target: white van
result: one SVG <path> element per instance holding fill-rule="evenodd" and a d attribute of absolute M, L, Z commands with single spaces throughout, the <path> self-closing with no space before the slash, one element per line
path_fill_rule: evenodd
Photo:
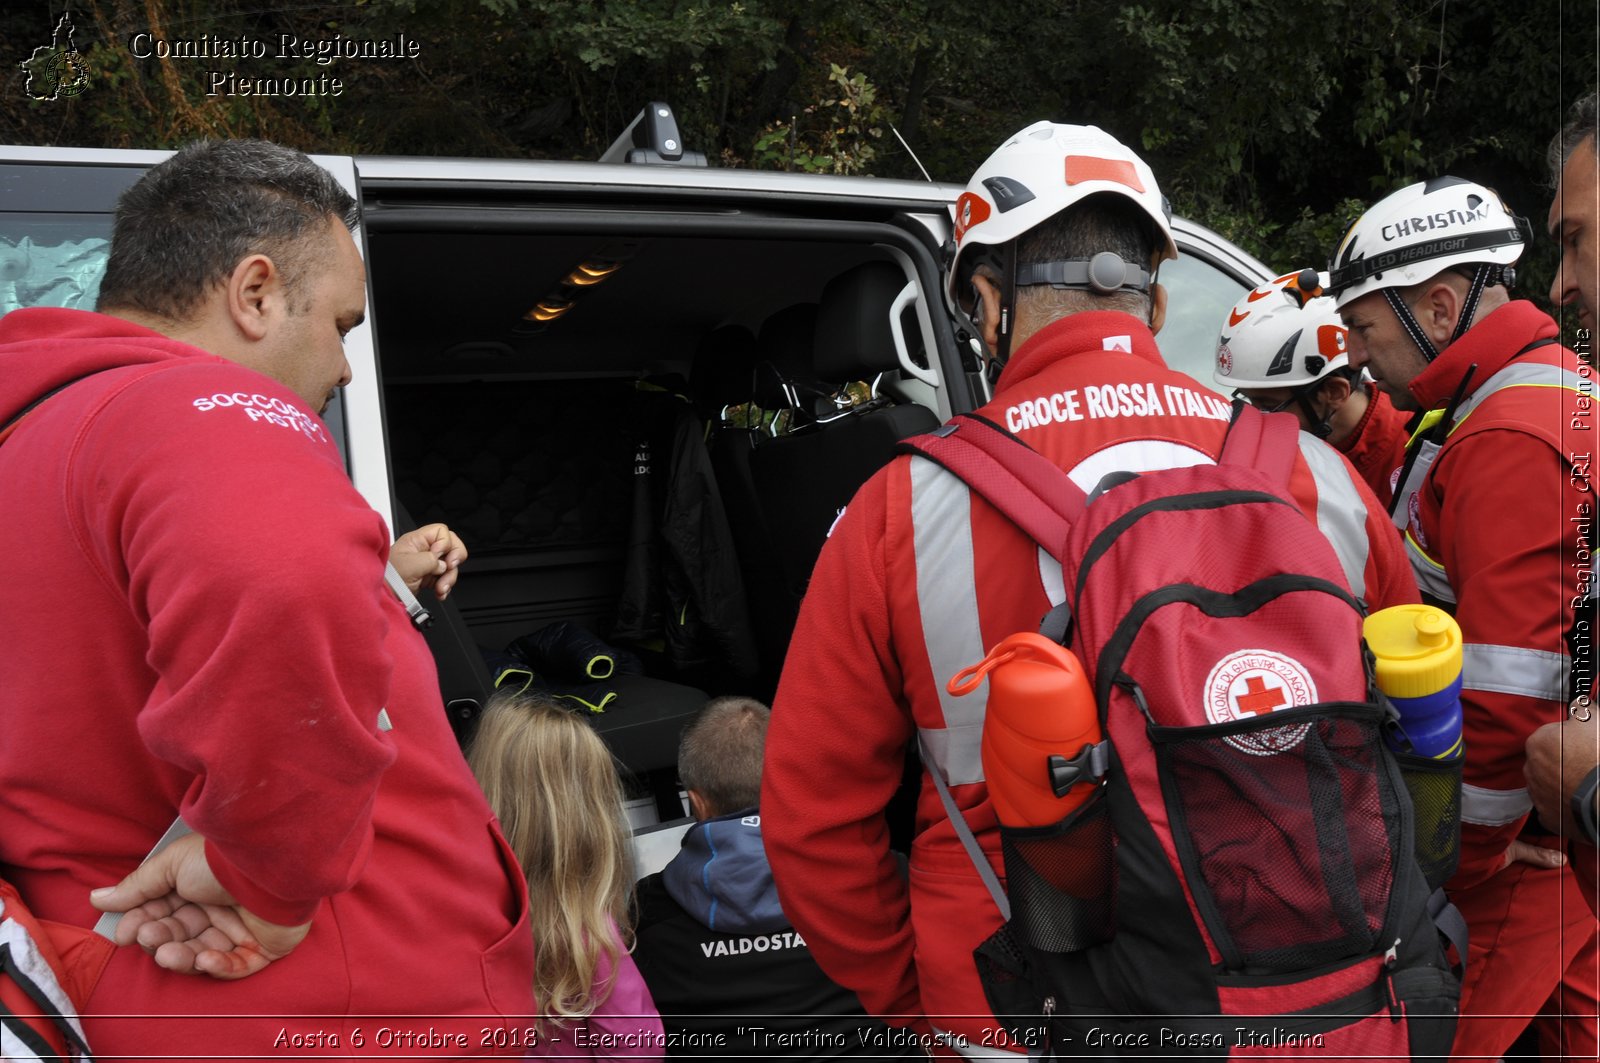
<path fill-rule="evenodd" d="M 706 612 L 748 619 L 754 658 L 730 668 L 714 636 L 706 653 L 633 639 L 642 674 L 620 675 L 575 697 L 591 702 L 613 693 L 593 720 L 624 763 L 651 786 L 666 817 L 681 815 L 672 771 L 680 723 L 712 693 L 771 695 L 805 579 L 837 510 L 901 437 L 980 404 L 985 386 L 945 304 L 939 273 L 959 185 L 648 164 L 319 156 L 361 203 L 357 241 L 369 263 L 369 315 L 346 341 L 354 379 L 326 415 L 356 485 L 395 529 L 446 519 L 473 551 L 465 576 L 428 633 L 461 736 L 491 682 L 484 658 L 503 665 L 507 647 L 557 622 L 612 640 L 644 582 L 687 564 Z M 30 304 L 93 308 L 117 196 L 166 152 L 0 146 L 0 314 Z M 1216 334 L 1230 305 L 1271 274 L 1263 264 L 1196 224 L 1174 220 L 1181 257 L 1161 269 L 1171 306 L 1159 343 L 1169 363 L 1208 384 Z M 719 497 L 728 533 L 692 533 L 687 562 L 661 541 L 664 480 L 688 466 L 706 462 L 698 490 Z M 667 586 L 658 611 L 682 610 Z"/>

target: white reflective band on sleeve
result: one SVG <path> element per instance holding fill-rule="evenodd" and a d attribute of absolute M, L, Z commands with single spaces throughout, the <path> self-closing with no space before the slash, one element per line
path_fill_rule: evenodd
<path fill-rule="evenodd" d="M 911 508 L 918 601 L 930 667 L 946 726 L 944 730 L 925 729 L 922 733 L 939 769 L 951 786 L 983 781 L 980 744 L 987 694 L 986 679 L 974 692 L 958 698 L 945 687 L 952 675 L 979 662 L 984 656 L 976 599 L 970 492 L 957 477 L 925 458 L 914 456 L 910 463 L 912 499 Z"/>
<path fill-rule="evenodd" d="M 1555 701 L 1565 701 L 1565 687 L 1571 667 L 1570 657 L 1564 653 L 1501 645 L 1466 643 L 1463 650 L 1463 687 L 1470 690 L 1516 695 Z"/>
<path fill-rule="evenodd" d="M 1516 822 L 1532 810 L 1533 805 L 1526 789 L 1507 790 L 1495 790 L 1464 784 L 1462 788 L 1462 822 L 1480 826 L 1497 827 Z"/>
<path fill-rule="evenodd" d="M 1415 579 L 1421 591 L 1435 600 L 1449 604 L 1455 604 L 1456 598 L 1443 567 L 1427 555 L 1416 542 L 1408 530 L 1403 537 L 1407 553 Z"/>
<path fill-rule="evenodd" d="M 1316 519 L 1319 528 L 1332 545 L 1344 570 L 1352 593 L 1359 598 L 1365 598 L 1364 576 L 1369 549 L 1366 528 L 1367 509 L 1338 453 L 1321 441 L 1303 431 L 1299 435 L 1300 448 L 1315 479 L 1318 497 Z"/>
<path fill-rule="evenodd" d="M 1450 431 L 1454 432 L 1477 407 L 1498 391 L 1512 387 L 1557 387 L 1584 394 L 1585 387 L 1581 375 L 1559 366 L 1514 361 L 1505 368 L 1493 375 L 1471 394 L 1458 408 Z"/>

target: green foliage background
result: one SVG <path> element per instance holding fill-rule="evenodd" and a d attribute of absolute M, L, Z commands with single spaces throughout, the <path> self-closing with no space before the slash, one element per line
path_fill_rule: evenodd
<path fill-rule="evenodd" d="M 1144 152 L 1178 211 L 1218 229 L 1279 269 L 1320 263 L 1362 204 L 1415 179 L 1449 171 L 1493 185 L 1542 232 L 1548 194 L 1544 149 L 1571 102 L 1596 84 L 1600 50 L 1593 0 L 1533 0 L 1517 6 L 1460 0 L 1323 0 L 1315 6 L 1258 0 L 1013 0 L 998 5 L 929 0 L 625 0 L 359 0 L 274 6 L 239 0 L 21 0 L 0 13 L 0 136 L 11 143 L 168 148 L 197 135 L 266 136 L 313 151 L 594 159 L 650 98 L 672 103 L 687 143 L 719 164 L 921 178 L 896 129 L 934 179 L 961 182 L 1003 137 L 1037 118 L 1098 124 Z M 168 41 L 248 37 L 276 47 L 279 36 L 417 40 L 416 60 L 155 59 L 134 57 L 128 43 L 139 32 Z M 27 98 L 20 66 L 69 8 L 92 83 L 78 98 L 42 102 Z M 251 77 L 340 77 L 346 87 L 339 97 L 208 96 L 209 69 Z M 1542 239 L 1524 269 L 1525 290 L 1543 297 L 1556 256 Z"/>

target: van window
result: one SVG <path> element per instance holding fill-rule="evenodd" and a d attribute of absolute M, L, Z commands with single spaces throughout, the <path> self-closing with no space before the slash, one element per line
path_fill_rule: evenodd
<path fill-rule="evenodd" d="M 145 172 L 142 167 L 0 164 L 0 199 L 7 207 L 0 211 L 0 316 L 24 307 L 56 307 L 94 311 L 109 252 L 116 198 Z M 322 416 L 348 465 L 342 391 L 336 393 Z"/>
<path fill-rule="evenodd" d="M 109 250 L 111 217 L 104 214 L 56 214 L 42 215 L 8 211 L 0 213 L 0 316 L 22 307 L 59 307 L 94 310 Z"/>
<path fill-rule="evenodd" d="M 1246 285 L 1203 259 L 1184 252 L 1175 260 L 1162 265 L 1158 278 L 1168 292 L 1168 307 L 1164 325 L 1157 337 L 1158 346 L 1168 367 L 1192 376 L 1208 389 L 1218 390 L 1212 374 L 1218 337 L 1229 310 L 1248 289 Z"/>
<path fill-rule="evenodd" d="M 0 316 L 20 307 L 44 306 L 94 310 L 108 252 L 116 199 L 144 173 L 143 166 L 59 165 L 20 162 L 0 164 L 0 281 Z"/>

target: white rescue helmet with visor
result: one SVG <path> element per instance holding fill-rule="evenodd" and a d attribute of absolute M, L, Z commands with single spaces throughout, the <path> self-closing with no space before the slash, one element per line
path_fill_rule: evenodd
<path fill-rule="evenodd" d="M 1178 257 L 1170 225 L 1170 208 L 1149 166 L 1130 149 L 1097 127 L 1039 121 L 1010 137 L 977 169 L 954 207 L 954 251 L 947 278 L 947 293 L 952 309 L 969 317 L 975 309 L 970 277 L 978 264 L 987 260 L 1004 279 L 1007 295 L 1005 311 L 1009 313 L 1010 291 L 1019 285 L 1044 284 L 1106 293 L 1121 290 L 1148 291 L 1154 279 L 1149 263 L 1124 263 L 1115 253 L 1103 253 L 1085 261 L 1016 264 L 1013 243 L 1017 237 L 1092 195 L 1109 193 L 1132 201 L 1152 224 L 1161 261 Z M 1008 330 L 1003 322 L 1000 333 L 1006 338 Z M 1010 247 L 1010 256 L 998 252 Z"/>
<path fill-rule="evenodd" d="M 1404 187 L 1370 207 L 1346 232 L 1329 267 L 1329 290 L 1340 310 L 1370 292 L 1382 291 L 1400 321 L 1429 362 L 1438 352 L 1421 330 L 1398 290 L 1428 281 L 1447 269 L 1459 268 L 1472 282 L 1451 342 L 1464 333 L 1472 321 L 1483 288 L 1499 284 L 1512 285 L 1515 275 L 1511 267 L 1521 256 L 1525 243 L 1526 222 L 1512 214 L 1494 189 L 1458 177 L 1444 176 Z"/>
<path fill-rule="evenodd" d="M 1279 277 L 1254 289 L 1231 309 L 1219 336 L 1213 378 L 1223 388 L 1251 389 L 1292 388 L 1312 384 L 1348 364 L 1347 331 L 1337 315 L 1334 299 L 1321 295 L 1322 284 L 1315 270 L 1309 269 Z"/>

